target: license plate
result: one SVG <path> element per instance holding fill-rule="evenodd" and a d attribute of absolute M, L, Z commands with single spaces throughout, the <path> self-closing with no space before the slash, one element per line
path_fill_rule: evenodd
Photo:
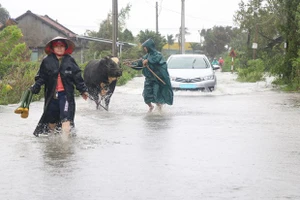
<path fill-rule="evenodd" d="M 180 84 L 180 88 L 183 89 L 195 89 L 196 88 L 196 84 Z"/>

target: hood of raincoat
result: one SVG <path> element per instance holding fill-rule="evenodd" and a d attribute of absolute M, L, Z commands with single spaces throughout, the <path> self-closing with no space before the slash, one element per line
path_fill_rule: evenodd
<path fill-rule="evenodd" d="M 151 38 L 147 40 L 142 44 L 142 46 L 147 48 L 149 54 L 150 53 L 157 51 L 155 48 L 155 44 L 153 40 Z"/>

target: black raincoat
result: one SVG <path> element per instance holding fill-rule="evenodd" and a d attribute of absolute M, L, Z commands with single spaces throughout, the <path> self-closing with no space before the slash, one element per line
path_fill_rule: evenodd
<path fill-rule="evenodd" d="M 75 61 L 74 58 L 69 55 L 64 55 L 62 59 L 60 64 L 55 54 L 51 53 L 43 59 L 42 64 L 41 62 L 40 68 L 35 78 L 35 84 L 31 87 L 31 91 L 36 94 L 40 91 L 42 85 L 44 85 L 44 93 L 45 97 L 44 110 L 43 114 L 33 134 L 36 136 L 44 132 L 47 125 L 45 121 L 45 114 L 48 107 L 50 101 L 56 93 L 56 88 L 57 82 L 58 74 L 59 72 L 63 83 L 66 94 L 67 100 L 69 104 L 69 109 L 71 109 L 71 123 L 74 127 L 75 106 L 74 91 L 74 85 L 81 94 L 87 92 L 87 88 L 82 77 L 81 72 L 82 72 Z"/>

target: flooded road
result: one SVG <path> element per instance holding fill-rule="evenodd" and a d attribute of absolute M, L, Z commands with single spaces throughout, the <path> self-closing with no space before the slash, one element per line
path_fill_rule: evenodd
<path fill-rule="evenodd" d="M 217 72 L 218 84 L 216 91 L 209 93 L 186 91 L 175 91 L 174 105 L 163 107 L 162 114 L 156 111 L 147 115 L 147 107 L 143 102 L 142 96 L 143 78 L 137 77 L 124 86 L 117 87 L 111 101 L 110 111 L 96 110 L 93 102 L 77 98 L 76 127 L 77 136 L 63 142 L 59 136 L 35 138 L 32 133 L 41 115 L 43 102 L 33 102 L 30 106 L 30 113 L 28 119 L 22 119 L 12 111 L 19 105 L 0 106 L 0 181 L 0 200 L 7 200 L 83 200 L 197 200 L 201 199 L 220 200 L 241 199 L 245 200 L 262 199 L 300 199 L 300 94 L 289 94 L 273 90 L 269 80 L 257 83 L 237 83 L 234 74 Z"/>

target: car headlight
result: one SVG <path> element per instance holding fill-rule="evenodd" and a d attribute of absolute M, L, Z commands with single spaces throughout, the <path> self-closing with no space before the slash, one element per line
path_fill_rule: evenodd
<path fill-rule="evenodd" d="M 203 77 L 203 80 L 214 80 L 215 76 L 214 78 L 214 75 L 209 75 L 211 76 L 207 76 Z"/>

